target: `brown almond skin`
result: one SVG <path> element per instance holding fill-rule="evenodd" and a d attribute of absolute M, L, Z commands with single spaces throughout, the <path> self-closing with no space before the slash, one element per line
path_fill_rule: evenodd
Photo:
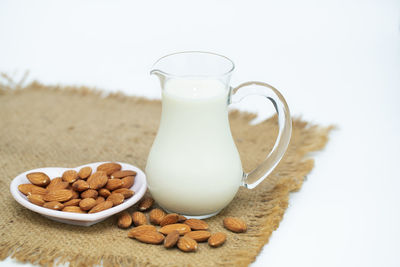
<path fill-rule="evenodd" d="M 193 239 L 198 242 L 204 242 L 208 240 L 211 235 L 211 233 L 207 231 L 203 230 L 198 230 L 200 231 L 192 231 L 185 234 L 184 236 L 187 236 Z"/>
<path fill-rule="evenodd" d="M 186 224 L 193 230 L 206 230 L 208 229 L 208 225 L 205 221 L 198 219 L 188 219 L 184 221 L 184 224 Z"/>
<path fill-rule="evenodd" d="M 221 232 L 216 232 L 218 233 L 214 233 L 208 238 L 208 242 L 209 246 L 214 247 L 218 247 L 225 243 L 226 239 L 226 234 Z"/>
<path fill-rule="evenodd" d="M 74 190 L 71 190 L 73 195 L 72 198 L 73 199 L 79 199 L 80 197 L 80 196 L 78 192 Z"/>
<path fill-rule="evenodd" d="M 78 178 L 78 173 L 74 170 L 68 170 L 64 172 L 62 176 L 63 181 L 70 183 L 71 183 L 75 182 Z"/>
<path fill-rule="evenodd" d="M 113 206 L 116 206 L 122 203 L 123 203 L 124 199 L 124 196 L 120 193 L 113 193 L 105 200 L 110 201 L 113 203 Z"/>
<path fill-rule="evenodd" d="M 62 210 L 64 207 L 65 206 L 61 203 L 57 201 L 50 201 L 52 202 L 48 202 L 44 203 L 43 207 L 55 210 Z"/>
<path fill-rule="evenodd" d="M 29 194 L 27 197 L 30 202 L 39 206 L 43 206 L 45 203 L 45 201 L 43 199 L 43 195 L 35 194 Z"/>
<path fill-rule="evenodd" d="M 164 240 L 164 247 L 167 248 L 171 248 L 175 246 L 178 241 L 180 236 L 178 231 L 174 230 L 167 235 Z"/>
<path fill-rule="evenodd" d="M 50 179 L 45 173 L 41 172 L 34 172 L 32 173 L 28 173 L 26 176 L 31 183 L 35 185 L 43 187 L 47 186 L 50 182 Z"/>
<path fill-rule="evenodd" d="M 135 176 L 138 174 L 134 171 L 130 170 L 119 170 L 121 171 L 117 171 L 111 174 L 111 179 L 119 178 L 123 178 L 127 176 Z"/>
<path fill-rule="evenodd" d="M 118 227 L 125 229 L 131 226 L 132 222 L 132 216 L 127 212 L 125 211 L 121 213 L 118 218 Z"/>
<path fill-rule="evenodd" d="M 119 188 L 123 185 L 123 181 L 119 179 L 108 179 L 107 183 L 105 187 L 107 189 L 111 191 L 115 190 Z"/>
<path fill-rule="evenodd" d="M 92 198 L 84 198 L 86 199 L 82 199 L 79 203 L 79 207 L 83 210 L 86 211 L 92 209 L 95 205 L 96 207 L 96 200 Z"/>
<path fill-rule="evenodd" d="M 92 168 L 88 166 L 86 167 L 84 167 L 80 169 L 78 173 L 78 177 L 80 177 L 82 179 L 86 179 L 90 176 L 92 172 Z"/>
<path fill-rule="evenodd" d="M 77 191 L 80 192 L 84 191 L 88 189 L 89 189 L 89 185 L 86 181 L 82 180 L 78 180 L 72 184 L 72 188 Z"/>
<path fill-rule="evenodd" d="M 172 214 L 168 214 L 164 216 L 161 220 L 159 224 L 161 226 L 170 225 L 168 224 L 173 224 L 177 223 L 179 219 L 179 215 L 175 213 L 170 213 Z"/>
<path fill-rule="evenodd" d="M 149 214 L 149 219 L 152 224 L 159 225 L 161 221 L 166 215 L 166 214 L 163 210 L 156 208 L 154 209 L 152 209 Z"/>
<path fill-rule="evenodd" d="M 114 204 L 110 201 L 105 201 L 103 202 L 99 204 L 98 204 L 92 208 L 89 212 L 90 213 L 95 213 L 103 211 L 112 207 L 113 205 Z"/>
<path fill-rule="evenodd" d="M 105 201 L 105 198 L 101 196 L 100 196 L 98 197 L 97 197 L 96 201 L 96 205 Z"/>
<path fill-rule="evenodd" d="M 185 216 L 181 215 L 179 215 L 178 223 L 179 222 L 183 222 L 187 220 L 187 218 Z"/>
<path fill-rule="evenodd" d="M 134 195 L 134 191 L 130 189 L 124 188 L 119 188 L 121 189 L 117 189 L 112 192 L 115 193 L 121 193 L 124 197 L 126 199 L 132 197 Z"/>
<path fill-rule="evenodd" d="M 123 183 L 124 184 L 120 187 L 123 188 L 128 188 L 128 189 L 132 187 L 134 184 L 134 178 L 135 180 L 134 176 L 128 176 L 121 179 L 121 180 Z"/>
<path fill-rule="evenodd" d="M 135 226 L 138 226 L 147 224 L 147 220 L 146 215 L 141 212 L 137 211 L 132 214 L 132 216 L 133 222 Z"/>
<path fill-rule="evenodd" d="M 139 202 L 138 206 L 138 210 L 143 211 L 145 211 L 151 208 L 154 203 L 154 199 L 150 197 L 145 197 Z"/>
<path fill-rule="evenodd" d="M 64 181 L 63 181 L 61 177 L 57 177 L 57 178 L 52 179 L 49 184 L 46 188 L 49 190 L 66 189 L 68 186 L 70 184 Z"/>
<path fill-rule="evenodd" d="M 223 219 L 223 224 L 225 228 L 233 232 L 238 233 L 246 232 L 247 228 L 247 227 L 246 223 L 242 220 L 238 218 L 231 217 L 227 217 Z"/>
<path fill-rule="evenodd" d="M 193 252 L 197 250 L 197 246 L 198 246 L 196 241 L 189 237 L 184 237 L 186 236 L 182 237 L 181 237 L 178 242 L 177 245 L 180 250 L 186 252 Z"/>
<path fill-rule="evenodd" d="M 178 224 L 172 224 L 166 225 L 160 228 L 159 231 L 160 232 L 166 235 L 175 230 L 179 232 L 180 235 L 183 235 L 191 231 L 190 227 L 188 225 L 184 224 L 176 223 Z"/>
<path fill-rule="evenodd" d="M 106 198 L 111 195 L 111 193 L 108 189 L 104 188 L 102 188 L 98 191 L 99 193 L 99 195 L 105 198 Z"/>
<path fill-rule="evenodd" d="M 88 178 L 89 189 L 90 188 L 96 190 L 97 190 L 105 186 L 108 180 L 108 178 L 106 174 L 103 172 L 99 171 L 94 173 Z"/>
<path fill-rule="evenodd" d="M 156 227 L 152 225 L 149 225 L 145 224 L 147 225 L 142 225 L 132 228 L 128 233 L 128 237 L 131 238 L 135 238 L 136 235 L 142 231 L 157 231 Z"/>
<path fill-rule="evenodd" d="M 102 171 L 106 172 L 107 175 L 110 175 L 115 172 L 121 170 L 121 165 L 117 163 L 109 162 L 111 163 L 104 163 L 100 165 L 97 167 L 97 171 Z"/>
<path fill-rule="evenodd" d="M 99 193 L 95 190 L 93 189 L 89 189 L 81 193 L 81 198 L 97 198 L 98 194 Z"/>
<path fill-rule="evenodd" d="M 45 195 L 43 196 L 43 200 L 50 202 L 51 201 L 57 201 L 62 202 L 70 200 L 73 196 L 73 192 L 71 190 L 65 189 L 60 189 L 58 190 L 54 190 L 50 191 Z"/>
<path fill-rule="evenodd" d="M 164 239 L 164 235 L 160 233 L 155 231 L 148 230 L 146 231 L 141 231 L 135 235 L 135 239 L 136 239 L 144 243 L 151 244 L 158 244 L 162 243 Z"/>
<path fill-rule="evenodd" d="M 80 201 L 82 200 L 78 198 L 79 199 L 72 199 L 63 203 L 64 207 L 67 206 L 78 206 Z"/>
<path fill-rule="evenodd" d="M 67 212 L 82 213 L 86 213 L 79 208 L 81 207 L 75 206 L 67 206 L 63 208 L 62 211 Z"/>
<path fill-rule="evenodd" d="M 42 187 L 37 186 L 32 184 L 20 184 L 18 187 L 19 191 L 25 195 L 33 194 L 37 194 L 44 195 L 48 193 L 48 190 Z"/>

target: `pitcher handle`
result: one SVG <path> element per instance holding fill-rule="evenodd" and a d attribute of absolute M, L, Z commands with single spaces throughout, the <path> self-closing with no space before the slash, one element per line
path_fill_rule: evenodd
<path fill-rule="evenodd" d="M 289 108 L 282 94 L 275 88 L 267 83 L 256 81 L 250 81 L 241 84 L 235 88 L 231 89 L 233 94 L 230 99 L 230 103 L 238 103 L 244 98 L 250 95 L 256 95 L 263 96 L 270 100 L 274 106 L 278 117 L 279 132 L 275 143 L 271 151 L 263 162 L 257 167 L 249 173 L 243 173 L 243 184 L 246 188 L 253 189 L 265 179 L 273 170 L 281 160 L 288 146 L 291 137 L 292 123 Z"/>

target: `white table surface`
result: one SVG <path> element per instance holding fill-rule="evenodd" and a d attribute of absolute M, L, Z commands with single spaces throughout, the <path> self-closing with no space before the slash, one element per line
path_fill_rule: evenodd
<path fill-rule="evenodd" d="M 160 97 L 160 90 L 155 77 L 148 76 L 151 65 L 159 57 L 172 52 L 186 50 L 206 50 L 223 54 L 233 59 L 237 67 L 232 81 L 234 85 L 247 80 L 264 80 L 279 88 L 287 99 L 293 115 L 323 125 L 336 124 L 339 128 L 331 134 L 331 140 L 323 152 L 315 154 L 316 165 L 300 192 L 291 196 L 290 205 L 280 226 L 252 265 L 253 267 L 270 266 L 400 266 L 400 195 L 399 191 L 400 109 L 398 102 L 400 98 L 400 1 L 347 1 L 343 0 L 315 1 L 202 1 L 4 1 L 0 3 L 0 70 L 20 79 L 26 70 L 30 71 L 28 80 L 37 79 L 47 84 L 88 85 L 110 91 L 120 90 L 128 94 L 141 95 L 154 98 Z M 263 118 L 272 112 L 272 107 L 256 97 L 241 103 L 241 109 L 258 112 Z M 8 257 L 0 266 L 21 266 Z"/>

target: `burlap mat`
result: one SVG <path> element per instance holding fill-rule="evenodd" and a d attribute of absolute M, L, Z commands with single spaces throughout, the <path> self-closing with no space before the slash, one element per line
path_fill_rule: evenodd
<path fill-rule="evenodd" d="M 227 232 L 228 238 L 224 246 L 216 249 L 209 248 L 207 244 L 200 244 L 197 253 L 184 253 L 175 249 L 167 250 L 160 246 L 143 244 L 127 238 L 127 231 L 116 227 L 115 216 L 90 227 L 73 226 L 54 222 L 24 208 L 13 199 L 9 191 L 10 182 L 17 174 L 33 168 L 53 166 L 71 167 L 98 161 L 120 161 L 130 163 L 144 169 L 148 152 L 157 131 L 161 109 L 160 102 L 119 95 L 104 97 L 88 88 L 52 87 L 34 83 L 24 88 L 11 89 L 3 84 L 0 88 L 0 235 L 0 258 L 3 259 L 10 255 L 18 260 L 43 265 L 70 262 L 70 266 L 89 266 L 100 264 L 107 266 L 244 266 L 252 262 L 279 224 L 288 205 L 289 193 L 300 189 L 304 179 L 313 167 L 313 160 L 307 157 L 307 153 L 322 149 L 326 143 L 330 128 L 322 128 L 297 119 L 293 123 L 293 133 L 291 143 L 285 157 L 269 179 L 253 190 L 241 188 L 232 203 L 217 216 L 207 220 L 212 230 Z M 276 120 L 270 119 L 256 125 L 248 125 L 255 115 L 233 112 L 230 116 L 231 128 L 246 171 L 254 168 L 266 155 L 273 145 L 276 132 Z M 225 215 L 243 218 L 249 225 L 248 232 L 241 234 L 233 234 L 222 228 L 222 219 Z"/>

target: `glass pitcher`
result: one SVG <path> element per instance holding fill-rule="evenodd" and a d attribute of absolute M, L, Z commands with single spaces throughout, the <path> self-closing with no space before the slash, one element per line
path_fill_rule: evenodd
<path fill-rule="evenodd" d="M 213 216 L 230 203 L 241 185 L 250 189 L 255 187 L 267 177 L 279 162 L 284 154 L 290 141 L 292 124 L 289 109 L 283 96 L 274 87 L 262 82 L 246 82 L 233 89 L 230 85 L 230 78 L 234 69 L 234 63 L 226 57 L 214 53 L 193 51 L 170 54 L 161 58 L 154 64 L 151 74 L 157 75 L 160 81 L 162 90 L 162 111 L 159 129 L 149 154 L 146 169 L 148 188 L 157 203 L 165 210 L 193 218 L 205 218 Z M 228 104 L 239 102 L 248 95 L 259 95 L 268 99 L 272 102 L 278 115 L 279 131 L 276 142 L 272 150 L 263 162 L 254 170 L 249 173 L 244 173 L 238 152 L 232 137 L 228 117 Z"/>

